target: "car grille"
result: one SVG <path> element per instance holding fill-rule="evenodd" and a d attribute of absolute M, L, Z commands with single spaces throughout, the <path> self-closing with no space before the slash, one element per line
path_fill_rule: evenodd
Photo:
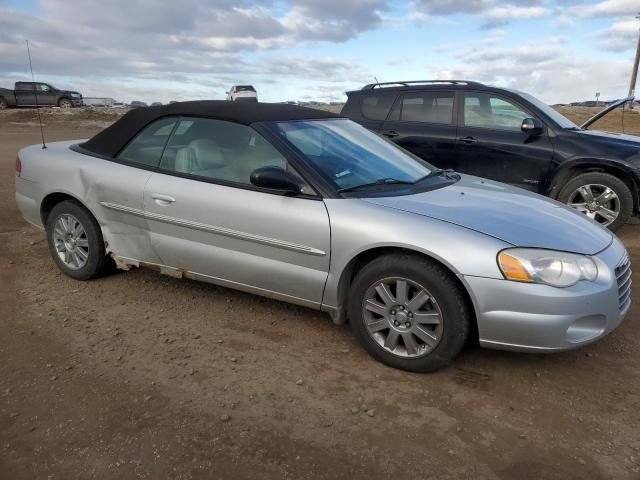
<path fill-rule="evenodd" d="M 631 263 L 628 256 L 626 254 L 625 256 L 615 270 L 617 280 L 619 299 L 619 305 L 620 311 L 624 311 L 629 305 L 631 301 L 631 292 L 632 278 Z"/>

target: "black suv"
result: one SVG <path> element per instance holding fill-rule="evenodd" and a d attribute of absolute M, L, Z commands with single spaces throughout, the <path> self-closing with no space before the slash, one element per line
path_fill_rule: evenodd
<path fill-rule="evenodd" d="M 640 137 L 587 130 L 588 125 L 625 101 L 614 104 L 579 127 L 549 106 L 528 94 L 518 91 L 488 86 L 477 82 L 452 81 L 410 81 L 370 84 L 357 91 L 347 92 L 348 100 L 342 111 L 343 115 L 391 139 L 397 144 L 440 168 L 454 170 L 511 184 L 552 197 L 575 208 L 613 231 L 625 223 L 638 210 L 640 185 Z"/>

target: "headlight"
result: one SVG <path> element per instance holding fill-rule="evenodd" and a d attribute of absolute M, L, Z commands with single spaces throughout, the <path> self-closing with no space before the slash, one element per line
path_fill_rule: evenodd
<path fill-rule="evenodd" d="M 596 263 L 590 258 L 586 256 L 557 251 L 537 249 L 514 248 L 502 251 L 498 256 L 498 263 L 504 276 L 508 280 L 533 283 L 542 283 L 557 287 L 568 287 L 574 285 L 581 280 L 593 281 L 597 278 L 598 272 Z"/>
<path fill-rule="evenodd" d="M 72 93 L 71 96 L 74 97 L 81 97 L 81 94 L 77 93 Z"/>

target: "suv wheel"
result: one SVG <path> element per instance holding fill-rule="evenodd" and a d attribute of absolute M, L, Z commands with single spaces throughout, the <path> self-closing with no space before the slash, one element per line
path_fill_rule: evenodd
<path fill-rule="evenodd" d="M 63 273 L 78 280 L 89 280 L 107 272 L 111 263 L 111 258 L 106 256 L 102 234 L 99 225 L 93 217 L 84 207 L 73 201 L 64 201 L 54 206 L 47 219 L 46 230 L 49 250 L 53 259 Z"/>
<path fill-rule="evenodd" d="M 558 200 L 585 214 L 590 218 L 613 231 L 625 224 L 629 219 L 633 211 L 633 196 L 628 186 L 616 176 L 601 172 L 582 173 L 570 180 L 561 190 L 558 196 Z"/>
<path fill-rule="evenodd" d="M 5 99 L 1 97 L 0 98 L 0 110 L 8 108 L 8 105 Z"/>
<path fill-rule="evenodd" d="M 59 100 L 58 105 L 61 108 L 72 108 L 73 105 L 72 104 L 71 100 L 64 98 Z"/>
<path fill-rule="evenodd" d="M 360 271 L 352 284 L 349 296 L 349 316 L 351 327 L 359 343 L 377 360 L 392 367 L 415 372 L 431 372 L 447 366 L 464 346 L 468 338 L 472 318 L 468 303 L 460 287 L 447 270 L 429 259 L 407 254 L 393 254 L 373 260 Z"/>

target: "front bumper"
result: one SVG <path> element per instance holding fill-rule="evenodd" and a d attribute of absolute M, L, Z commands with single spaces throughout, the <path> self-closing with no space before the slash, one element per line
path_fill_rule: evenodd
<path fill-rule="evenodd" d="M 593 258 L 598 265 L 599 273 L 596 282 L 583 281 L 569 288 L 558 288 L 540 284 L 529 284 L 497 279 L 474 277 L 462 277 L 472 295 L 476 311 L 480 345 L 484 347 L 516 351 L 547 352 L 570 350 L 596 341 L 613 331 L 621 322 L 629 309 L 630 301 L 621 303 L 616 269 L 627 257 L 626 249 L 615 237 L 611 245 Z"/>
<path fill-rule="evenodd" d="M 71 99 L 72 105 L 75 107 L 80 107 L 84 105 L 83 103 L 83 99 L 81 98 L 74 97 L 72 98 Z"/>

